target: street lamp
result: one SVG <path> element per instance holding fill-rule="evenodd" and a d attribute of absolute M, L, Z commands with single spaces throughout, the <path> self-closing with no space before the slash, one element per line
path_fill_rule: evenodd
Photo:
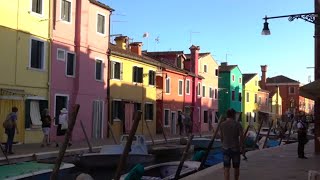
<path fill-rule="evenodd" d="M 315 12 L 310 13 L 296 14 L 295 14 L 280 16 L 268 17 L 266 16 L 262 19 L 265 21 L 264 24 L 263 29 L 261 34 L 264 35 L 271 35 L 267 20 L 271 19 L 282 18 L 287 18 L 290 22 L 295 20 L 296 19 L 301 19 L 307 22 L 313 23 L 315 28 L 315 36 L 314 34 L 315 42 L 315 55 L 314 64 L 315 62 L 314 71 L 314 76 L 315 81 L 320 79 L 320 16 L 319 18 L 320 10 L 320 2 L 319 0 L 315 0 Z M 315 151 L 316 153 L 320 153 L 320 142 L 317 137 L 320 137 L 320 98 L 319 98 L 315 100 L 314 114 L 315 120 Z"/>

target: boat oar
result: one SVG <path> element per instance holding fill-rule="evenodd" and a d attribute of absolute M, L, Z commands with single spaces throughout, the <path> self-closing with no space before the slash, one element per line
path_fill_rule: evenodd
<path fill-rule="evenodd" d="M 82 129 L 85 136 L 85 138 L 89 148 L 89 153 L 92 153 L 93 152 L 92 147 L 92 146 L 89 140 L 86 132 L 84 126 L 82 122 L 82 120 L 80 120 L 80 124 Z"/>
<path fill-rule="evenodd" d="M 218 124 L 216 130 L 214 131 L 214 135 L 213 135 L 211 140 L 210 141 L 206 150 L 203 158 L 202 159 L 201 163 L 198 169 L 198 170 L 202 170 L 204 167 L 204 165 L 209 154 L 211 148 L 214 142 L 219 130 L 221 122 L 222 122 L 222 116 L 220 116 Z"/>
<path fill-rule="evenodd" d="M 78 104 L 76 104 L 73 109 L 70 122 L 68 123 L 68 127 L 64 140 L 64 142 L 61 147 L 59 151 L 59 155 L 58 156 L 54 167 L 50 177 L 50 180 L 54 180 L 58 179 L 58 174 L 61 164 L 63 158 L 69 142 L 71 138 L 73 130 L 76 120 L 79 111 L 80 105 Z"/>
<path fill-rule="evenodd" d="M 7 156 L 6 152 L 4 152 L 4 150 L 1 144 L 0 143 L 0 147 L 2 152 L 6 159 L 8 164 L 10 164 L 10 162 Z"/>
<path fill-rule="evenodd" d="M 189 138 L 187 145 L 184 151 L 182 156 L 178 167 L 175 175 L 174 180 L 176 180 L 180 178 L 180 174 L 184 163 L 187 157 L 191 144 L 192 140 L 194 136 L 195 135 L 190 135 Z"/>
<path fill-rule="evenodd" d="M 134 114 L 134 121 L 128 137 L 124 150 L 120 158 L 120 159 L 114 178 L 115 180 L 119 180 L 121 175 L 121 172 L 126 163 L 126 159 L 128 155 L 131 148 L 132 143 L 133 139 L 134 136 L 138 127 L 142 112 L 140 111 L 136 111 Z"/>

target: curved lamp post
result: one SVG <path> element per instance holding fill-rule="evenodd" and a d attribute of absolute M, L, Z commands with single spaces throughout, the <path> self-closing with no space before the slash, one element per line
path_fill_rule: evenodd
<path fill-rule="evenodd" d="M 315 26 L 315 57 L 314 64 L 315 62 L 314 71 L 314 79 L 319 81 L 320 77 L 320 15 L 320 0 L 315 0 L 315 12 L 310 13 L 296 14 L 295 14 L 280 16 L 268 17 L 266 16 L 262 19 L 265 21 L 263 25 L 263 29 L 261 33 L 263 35 L 269 35 L 271 34 L 268 21 L 269 19 L 286 18 L 291 22 L 297 19 L 301 19 L 307 22 L 313 23 Z M 320 153 L 320 142 L 318 139 L 320 136 L 320 98 L 316 99 L 314 108 L 315 122 L 315 153 Z"/>

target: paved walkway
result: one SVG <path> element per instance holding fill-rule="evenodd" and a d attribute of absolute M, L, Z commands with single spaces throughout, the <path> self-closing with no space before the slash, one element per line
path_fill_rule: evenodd
<path fill-rule="evenodd" d="M 240 180 L 308 180 L 308 171 L 313 170 L 320 171 L 320 155 L 314 155 L 314 142 L 310 141 L 306 146 L 305 150 L 306 156 L 310 159 L 301 159 L 297 158 L 297 143 L 295 143 L 279 147 L 250 152 L 247 153 L 248 161 L 242 161 L 240 171 Z M 223 180 L 223 164 L 219 164 L 215 166 L 204 170 L 197 173 L 184 178 L 184 180 Z M 233 175 L 233 171 L 231 171 L 231 175 Z"/>

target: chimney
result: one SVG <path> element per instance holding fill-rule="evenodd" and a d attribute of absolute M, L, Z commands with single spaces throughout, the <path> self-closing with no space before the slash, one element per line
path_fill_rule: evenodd
<path fill-rule="evenodd" d="M 130 44 L 130 48 L 132 53 L 138 54 L 140 57 L 142 54 L 142 42 L 134 42 Z"/>
<path fill-rule="evenodd" d="M 262 89 L 266 89 L 266 79 L 267 65 L 261 65 L 261 73 L 262 71 L 261 81 L 260 85 Z"/>
<path fill-rule="evenodd" d="M 127 36 L 119 36 L 115 38 L 116 44 L 116 46 L 124 50 L 128 49 L 127 48 L 128 38 Z"/>
<path fill-rule="evenodd" d="M 197 76 L 199 71 L 198 68 L 198 63 L 199 53 L 200 47 L 198 46 L 193 45 L 189 48 L 191 53 L 191 57 L 190 61 L 191 59 L 190 66 L 190 71 L 196 74 Z"/>
<path fill-rule="evenodd" d="M 228 63 L 226 62 L 221 62 L 221 66 L 228 66 Z"/>

